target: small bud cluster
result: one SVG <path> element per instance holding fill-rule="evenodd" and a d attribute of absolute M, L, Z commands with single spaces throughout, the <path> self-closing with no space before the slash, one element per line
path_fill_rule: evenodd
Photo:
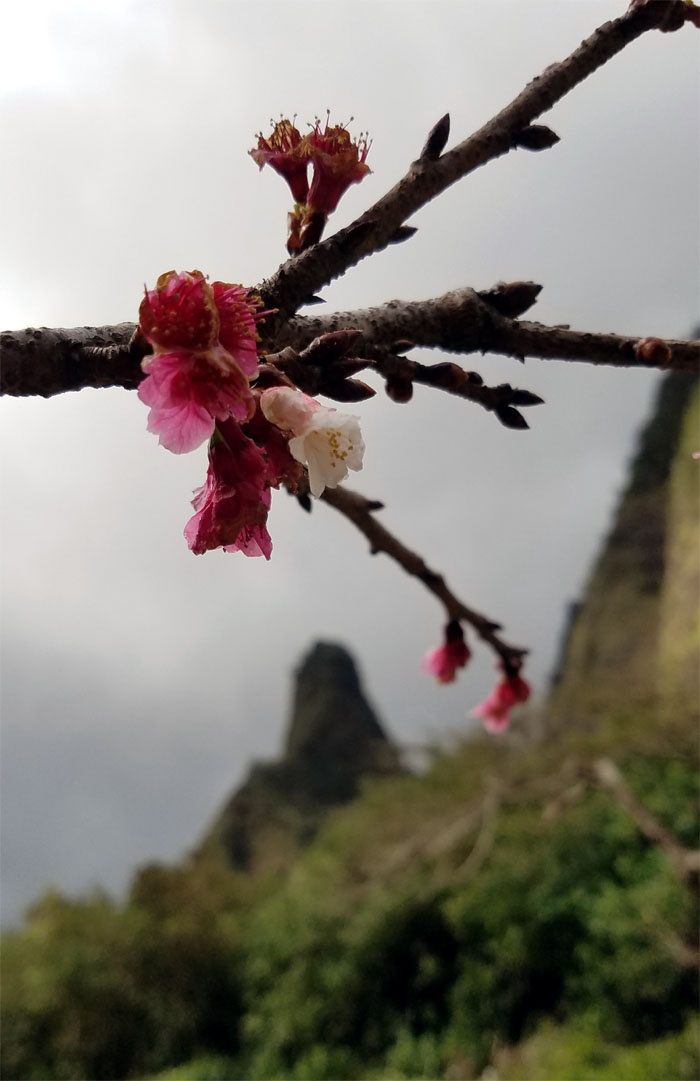
<path fill-rule="evenodd" d="M 501 733 L 509 727 L 510 713 L 514 706 L 525 702 L 530 697 L 530 686 L 519 674 L 521 662 L 509 658 L 508 662 L 502 662 L 500 666 L 501 677 L 488 697 L 471 710 L 471 714 L 482 719 L 485 729 L 491 733 Z M 458 669 L 465 667 L 472 655 L 464 639 L 462 627 L 458 620 L 452 620 L 445 627 L 443 644 L 428 651 L 423 658 L 422 666 L 424 671 L 434 676 L 439 683 L 450 683 L 455 681 Z"/>
<path fill-rule="evenodd" d="M 365 163 L 371 143 L 362 135 L 355 143 L 344 125 L 331 126 L 327 117 L 325 128 L 317 118 L 310 132 L 304 137 L 289 119 L 282 119 L 274 126 L 271 135 L 266 138 L 260 133 L 257 147 L 248 152 L 261 169 L 267 165 L 283 177 L 289 186 L 295 203 L 294 209 L 288 214 L 287 249 L 290 255 L 298 254 L 320 240 L 329 214 L 335 210 L 340 199 L 350 185 L 360 181 L 371 171 Z M 312 168 L 311 182 L 308 178 L 309 164 Z"/>

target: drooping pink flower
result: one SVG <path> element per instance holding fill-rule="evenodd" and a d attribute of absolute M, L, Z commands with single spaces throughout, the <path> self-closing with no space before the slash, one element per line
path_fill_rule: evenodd
<path fill-rule="evenodd" d="M 148 430 L 158 434 L 160 443 L 176 454 L 194 449 L 212 435 L 215 421 L 232 417 L 242 423 L 252 415 L 255 405 L 248 381 L 257 373 L 256 320 L 261 317 L 259 300 L 240 286 L 217 282 L 210 286 L 200 271 L 178 273 L 172 270 L 160 276 L 154 290 L 147 290 L 139 310 L 139 329 L 155 350 L 141 362 L 146 376 L 138 388 L 138 397 L 150 407 Z"/>
<path fill-rule="evenodd" d="M 464 640 L 462 629 L 458 622 L 454 620 L 446 629 L 445 640 L 443 644 L 428 651 L 423 658 L 422 665 L 423 670 L 429 674 L 434 676 L 439 683 L 447 683 L 454 682 L 458 669 L 465 667 L 472 653 Z"/>
<path fill-rule="evenodd" d="M 308 159 L 305 142 L 300 133 L 289 119 L 281 119 L 274 127 L 271 135 L 266 140 L 260 132 L 258 136 L 258 147 L 250 150 L 249 154 L 262 170 L 266 164 L 283 177 L 288 184 L 296 203 L 305 203 L 308 192 Z"/>
<path fill-rule="evenodd" d="M 335 487 L 347 477 L 348 470 L 361 470 L 364 447 L 357 417 L 341 413 L 334 409 L 325 407 L 306 394 L 288 387 L 272 387 L 261 393 L 260 406 L 266 419 L 284 431 L 291 431 L 293 435 L 289 442 L 289 451 L 298 462 L 307 465 L 311 493 L 318 498 L 326 487 Z"/>
<path fill-rule="evenodd" d="M 485 700 L 470 711 L 471 715 L 481 718 L 487 731 L 494 733 L 501 732 L 508 728 L 510 721 L 510 712 L 515 705 L 525 702 L 531 694 L 529 684 L 517 674 L 505 678 L 498 682 L 491 693 Z"/>
<path fill-rule="evenodd" d="M 330 126 L 327 119 L 323 130 L 318 118 L 311 133 L 304 138 L 307 154 L 313 165 L 313 176 L 306 202 L 310 211 L 328 214 L 335 210 L 341 197 L 351 184 L 358 183 L 371 171 L 365 163 L 371 145 L 363 135 L 355 143 L 345 127 L 341 125 Z"/>
<path fill-rule="evenodd" d="M 205 484 L 194 493 L 193 505 L 195 513 L 185 526 L 184 534 L 190 549 L 196 554 L 220 547 L 229 552 L 239 550 L 246 555 L 270 558 L 272 543 L 266 525 L 271 496 L 267 481 L 268 467 L 264 456 L 256 445 L 233 420 L 219 424 L 209 446 L 209 465 Z"/>

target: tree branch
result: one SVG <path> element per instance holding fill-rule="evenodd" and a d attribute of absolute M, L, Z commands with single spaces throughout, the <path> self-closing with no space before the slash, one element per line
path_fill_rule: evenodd
<path fill-rule="evenodd" d="M 455 620 L 467 622 L 482 640 L 490 645 L 503 661 L 506 667 L 519 666 L 528 650 L 505 643 L 497 634 L 501 626 L 469 607 L 453 594 L 440 574 L 430 568 L 420 556 L 405 546 L 376 520 L 373 513 L 382 508 L 382 504 L 368 499 L 358 493 L 341 486 L 332 489 L 326 488 L 320 498 L 348 518 L 369 541 L 372 554 L 384 551 L 410 575 L 419 579 L 425 586 L 443 605 L 448 621 Z"/>
<path fill-rule="evenodd" d="M 115 326 L 62 329 L 40 328 L 0 332 L 0 394 L 18 396 L 38 395 L 44 397 L 87 387 L 121 386 L 133 390 L 143 377 L 139 362 L 144 354 L 134 338 L 136 327 L 134 323 L 120 323 Z"/>
<path fill-rule="evenodd" d="M 679 843 L 675 836 L 644 807 L 639 803 L 631 792 L 619 770 L 612 760 L 605 758 L 596 761 L 592 767 L 592 774 L 597 783 L 606 788 L 612 793 L 618 803 L 631 817 L 639 830 L 647 839 L 661 848 L 677 875 L 687 883 L 697 885 L 700 868 L 700 850 L 687 849 Z"/>
<path fill-rule="evenodd" d="M 529 308 L 540 288 L 532 283 L 513 283 L 480 293 L 466 287 L 426 301 L 411 302 L 391 301 L 379 307 L 314 316 L 296 316 L 278 328 L 274 340 L 265 326 L 260 331 L 266 348 L 304 350 L 315 338 L 338 330 L 355 329 L 363 336 L 358 350 L 381 375 L 441 388 L 495 409 L 491 388 L 481 386 L 480 377 L 449 364 L 422 365 L 397 355 L 412 347 L 427 347 L 460 354 L 488 352 L 520 358 L 527 356 L 621 367 L 698 371 L 700 341 L 643 339 L 635 336 L 593 333 L 510 318 L 504 311 Z M 122 323 L 115 326 L 62 329 L 37 328 L 0 333 L 0 394 L 17 396 L 38 395 L 46 397 L 84 387 L 121 386 L 133 390 L 142 378 L 140 361 L 147 350 L 135 335 L 136 324 Z M 529 289 L 528 298 L 513 300 L 507 291 Z M 645 341 L 656 341 L 658 349 L 639 349 Z"/>
<path fill-rule="evenodd" d="M 411 215 L 458 180 L 523 143 L 521 138 L 536 118 L 550 109 L 572 89 L 643 33 L 653 28 L 678 29 L 686 19 L 693 20 L 690 6 L 674 0 L 648 0 L 633 5 L 620 17 L 601 26 L 566 59 L 551 65 L 535 79 L 505 108 L 476 132 L 453 149 L 437 157 L 423 154 L 394 187 L 348 227 L 283 264 L 274 275 L 256 288 L 263 298 L 266 307 L 278 308 L 278 314 L 270 319 L 269 330 L 274 339 L 282 324 L 310 297 L 364 258 L 403 237 L 397 232 Z M 670 8 L 677 19 L 677 25 L 668 25 Z"/>
<path fill-rule="evenodd" d="M 640 352 L 637 347 L 644 337 L 575 331 L 563 326 L 550 326 L 508 317 L 473 289 L 463 288 L 426 301 L 404 302 L 393 300 L 381 306 L 360 310 L 311 316 L 295 316 L 279 329 L 275 341 L 277 349 L 286 346 L 302 350 L 314 337 L 342 328 L 351 328 L 362 332 L 363 342 L 371 346 L 389 346 L 401 339 L 407 339 L 415 347 L 437 348 L 444 351 L 464 354 L 489 352 L 522 359 L 526 356 L 640 369 L 659 368 L 697 372 L 700 356 L 700 341 L 664 340 L 667 350 Z"/>

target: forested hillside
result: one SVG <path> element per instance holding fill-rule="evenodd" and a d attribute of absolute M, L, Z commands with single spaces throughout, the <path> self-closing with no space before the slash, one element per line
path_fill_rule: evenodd
<path fill-rule="evenodd" d="M 325 811 L 306 832 L 296 823 L 285 842 L 296 858 L 247 868 L 228 857 L 215 827 L 195 855 L 179 866 L 141 868 L 125 905 L 97 896 L 74 902 L 51 892 L 36 902 L 23 930 L 5 936 L 3 955 L 3 1076 L 8 1079 L 308 1079 L 485 1078 L 518 1081 L 693 1081 L 697 1077 L 698 893 L 697 685 L 698 551 L 698 395 L 691 378 L 673 375 L 663 384 L 656 413 L 644 434 L 615 523 L 570 627 L 550 702 L 539 724 L 510 741 L 480 735 L 439 756 L 423 774 L 381 777 L 365 777 L 356 798 Z"/>

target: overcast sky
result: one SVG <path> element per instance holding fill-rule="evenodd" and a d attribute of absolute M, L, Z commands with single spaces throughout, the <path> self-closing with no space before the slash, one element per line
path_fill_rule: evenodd
<path fill-rule="evenodd" d="M 139 862 L 174 859 L 191 846 L 252 759 L 275 754 L 286 722 L 292 669 L 315 638 L 343 641 L 358 660 L 370 696 L 394 737 L 409 744 L 469 730 L 465 711 L 488 693 L 494 677 L 492 655 L 477 646 L 471 666 L 453 687 L 439 688 L 419 670 L 422 652 L 441 640 L 440 606 L 323 504 L 306 516 L 285 493 L 275 493 L 269 520 L 274 549 L 271 562 L 216 552 L 195 558 L 182 539 L 192 491 L 205 479 L 206 449 L 177 457 L 159 447 L 135 393 L 84 390 L 49 400 L 2 400 L 3 684 L 3 920 L 14 921 L 25 902 L 51 882 L 73 893 L 97 883 L 120 891 Z M 175 0 L 38 1 L 2 7 L 0 327 L 97 325 L 135 319 L 143 288 L 165 270 L 200 268 L 212 278 L 255 284 L 284 259 L 287 186 L 268 169 L 260 174 L 247 153 L 271 117 L 296 113 L 300 126 L 325 112 L 371 134 L 371 175 L 348 192 L 334 218 L 344 225 L 402 176 L 438 117 L 450 110 L 453 145 L 506 104 L 529 80 L 626 5 L 596 0 L 244 2 Z M 682 337 L 696 320 L 698 285 L 698 39 L 688 26 L 680 34 L 646 34 L 545 116 L 562 141 L 547 153 L 516 152 L 482 169 L 415 216 L 418 236 L 361 264 L 324 292 L 328 309 L 436 295 L 456 286 L 489 287 L 499 280 L 533 279 L 545 286 L 533 317 L 582 329 Z M 466 360 L 491 383 L 508 380 L 542 395 L 547 404 L 528 411 L 530 432 L 509 432 L 476 406 L 420 387 L 409 407 L 394 405 L 382 394 L 358 407 L 367 447 L 364 470 L 352 485 L 387 504 L 381 520 L 439 569 L 463 600 L 505 624 L 508 639 L 532 648 L 529 675 L 540 693 L 546 685 L 567 603 L 579 593 L 623 482 L 625 465 L 656 385 L 656 376 L 530 359 L 525 365 L 488 355 Z"/>

